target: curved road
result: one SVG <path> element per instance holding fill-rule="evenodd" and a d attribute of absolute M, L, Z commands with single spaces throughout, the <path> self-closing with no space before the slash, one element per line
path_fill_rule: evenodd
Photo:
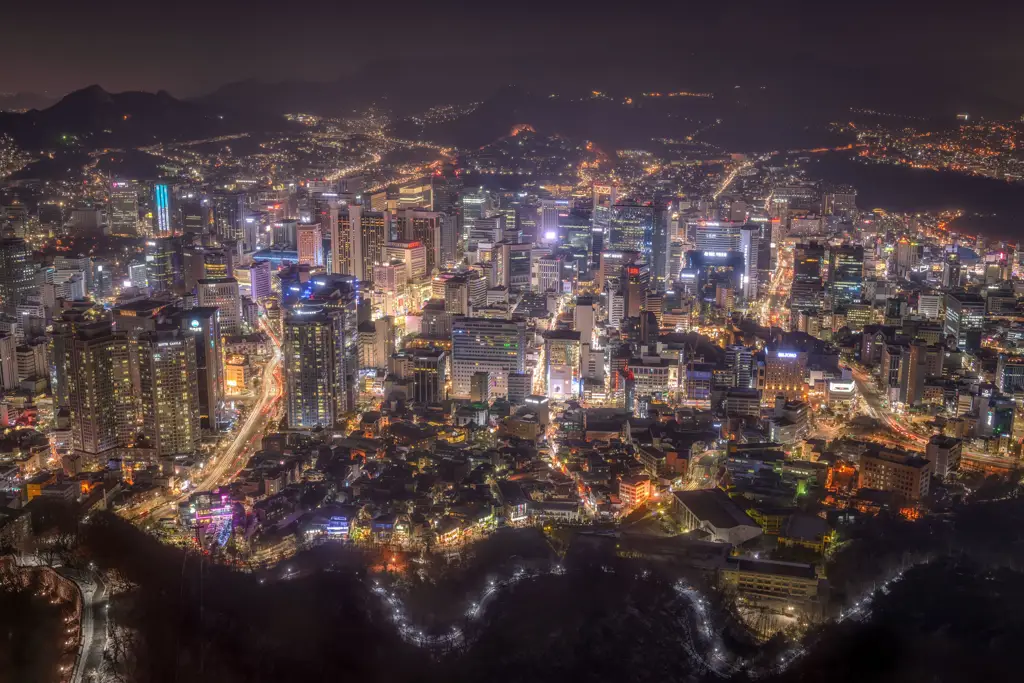
<path fill-rule="evenodd" d="M 212 490 L 235 476 L 275 413 L 274 406 L 282 394 L 282 383 L 277 375 L 282 359 L 278 337 L 261 318 L 260 325 L 274 343 L 274 353 L 263 369 L 260 394 L 243 423 L 227 445 L 218 447 L 209 465 L 189 490 L 177 496 L 160 496 L 125 512 L 127 518 L 136 520 L 151 514 L 157 516 L 166 508 L 186 499 L 192 491 Z"/>

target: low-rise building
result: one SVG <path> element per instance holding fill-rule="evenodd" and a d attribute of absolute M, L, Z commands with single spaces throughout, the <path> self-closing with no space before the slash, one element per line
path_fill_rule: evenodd
<path fill-rule="evenodd" d="M 761 527 L 733 502 L 723 490 L 714 489 L 674 492 L 672 503 L 673 512 L 684 527 L 693 530 L 700 530 L 708 534 L 712 540 L 740 545 L 763 534 Z"/>

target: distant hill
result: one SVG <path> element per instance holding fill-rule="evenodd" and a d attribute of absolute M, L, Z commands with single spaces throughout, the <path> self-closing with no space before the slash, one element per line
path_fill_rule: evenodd
<path fill-rule="evenodd" d="M 26 92 L 20 92 L 18 93 L 0 93 L 0 111 L 21 111 L 31 109 L 40 109 L 50 106 L 55 103 L 55 99 L 49 95 Z"/>
<path fill-rule="evenodd" d="M 139 92 L 109 93 L 96 84 L 69 94 L 50 107 L 20 113 L 0 112 L 0 133 L 10 134 L 23 148 L 49 148 L 62 146 L 72 135 L 88 148 L 137 146 L 182 139 L 198 139 L 234 133 L 285 128 L 289 124 L 280 117 L 249 113 L 237 108 L 217 107 L 176 99 L 165 91 L 154 93 Z"/>

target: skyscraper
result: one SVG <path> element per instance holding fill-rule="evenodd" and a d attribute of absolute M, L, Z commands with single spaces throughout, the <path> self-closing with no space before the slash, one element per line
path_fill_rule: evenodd
<path fill-rule="evenodd" d="M 509 373 L 519 373 L 524 371 L 526 343 L 525 322 L 459 317 L 452 322 L 453 396 L 464 398 L 470 397 L 472 375 L 476 372 L 489 372 L 492 396 L 507 396 L 507 377 Z"/>
<path fill-rule="evenodd" d="M 321 268 L 324 262 L 323 253 L 323 238 L 320 223 L 300 224 L 297 228 L 297 245 L 298 263 L 308 265 L 314 268 Z"/>
<path fill-rule="evenodd" d="M 437 403 L 445 399 L 446 377 L 446 369 L 449 357 L 443 349 L 431 347 L 429 348 L 415 349 L 411 351 L 413 368 L 413 394 L 412 399 L 417 402 L 425 404 Z"/>
<path fill-rule="evenodd" d="M 145 244 L 145 255 L 147 282 L 152 292 L 158 292 L 170 290 L 181 275 L 176 256 L 180 242 L 172 238 L 157 239 L 147 240 Z"/>
<path fill-rule="evenodd" d="M 235 240 L 241 242 L 245 242 L 245 197 L 244 193 L 224 192 L 220 192 L 212 194 L 211 201 L 214 231 L 220 241 Z M 256 245 L 245 245 L 251 248 Z"/>
<path fill-rule="evenodd" d="M 156 183 L 153 188 L 154 192 L 154 236 L 159 237 L 170 237 L 173 231 L 171 220 L 171 198 L 169 185 L 166 183 Z"/>
<path fill-rule="evenodd" d="M 445 216 L 437 212 L 408 209 L 399 210 L 397 232 L 400 240 L 408 242 L 419 242 L 424 245 L 426 253 L 426 273 L 430 274 L 443 263 L 442 253 L 443 239 L 442 232 L 445 221 Z"/>
<path fill-rule="evenodd" d="M 132 181 L 116 181 L 111 183 L 111 187 L 109 195 L 108 224 L 110 233 L 116 235 L 135 236 L 139 235 L 139 205 L 138 200 L 139 188 L 138 184 Z"/>
<path fill-rule="evenodd" d="M 109 321 L 79 325 L 73 338 L 65 348 L 68 386 L 67 391 L 74 451 L 92 460 L 97 460 L 119 447 L 130 444 L 135 432 L 135 403 L 131 369 L 128 334 L 114 332 Z"/>
<path fill-rule="evenodd" d="M 31 260 L 31 252 L 26 240 L 18 238 L 5 238 L 0 240 L 0 303 L 6 311 L 13 312 L 24 297 L 35 288 L 34 269 Z"/>
<path fill-rule="evenodd" d="M 352 242 L 352 273 L 357 279 L 372 282 L 372 267 L 382 259 L 384 246 L 391 237 L 390 212 L 368 211 L 360 206 L 350 205 L 348 209 Z"/>
<path fill-rule="evenodd" d="M 193 339 L 195 347 L 195 363 L 198 391 L 198 408 L 201 429 L 213 432 L 217 426 L 218 412 L 224 393 L 224 373 L 222 343 L 217 308 L 209 307 L 196 307 L 179 313 L 177 317 L 179 328 L 185 335 Z"/>
<path fill-rule="evenodd" d="M 654 250 L 655 214 L 655 207 L 635 204 L 618 204 L 611 208 L 609 233 L 604 245 L 606 250 L 631 250 L 640 252 L 644 259 L 650 262 Z"/>
<path fill-rule="evenodd" d="M 830 299 L 834 309 L 840 307 L 860 302 L 863 294 L 864 248 L 856 245 L 842 245 L 830 249 L 830 265 L 828 274 Z"/>
<path fill-rule="evenodd" d="M 959 349 L 971 351 L 977 351 L 981 346 L 981 333 L 983 325 L 985 306 L 985 301 L 979 295 L 958 290 L 947 292 L 945 300 L 946 312 L 944 333 L 955 338 Z"/>
<path fill-rule="evenodd" d="M 139 336 L 138 345 L 141 407 L 143 430 L 159 457 L 192 454 L 201 440 L 200 424 L 199 390 L 196 365 L 196 341 L 177 328 L 143 333 Z"/>
<path fill-rule="evenodd" d="M 326 309 L 299 309 L 287 314 L 284 325 L 283 350 L 289 426 L 294 429 L 330 428 L 336 424 L 346 412 L 354 408 L 354 382 L 358 357 L 353 358 L 347 347 L 358 344 L 356 335 L 345 329 L 343 312 Z"/>

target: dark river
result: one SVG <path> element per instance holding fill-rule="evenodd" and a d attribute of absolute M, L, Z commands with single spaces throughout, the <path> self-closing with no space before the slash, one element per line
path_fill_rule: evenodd
<path fill-rule="evenodd" d="M 999 180 L 957 174 L 949 172 L 937 172 L 884 164 L 867 164 L 854 160 L 846 153 L 831 153 L 814 157 L 805 166 L 810 177 L 838 183 L 852 184 L 858 191 L 858 206 L 866 210 L 881 208 L 892 211 L 909 212 L 960 208 L 966 213 L 954 225 L 964 232 L 1008 239 L 1024 239 L 1024 184 L 1012 184 Z"/>

